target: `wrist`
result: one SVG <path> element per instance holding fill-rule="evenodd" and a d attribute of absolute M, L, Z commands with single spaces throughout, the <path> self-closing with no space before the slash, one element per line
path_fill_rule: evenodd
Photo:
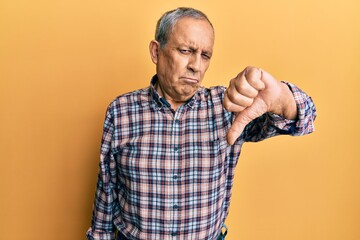
<path fill-rule="evenodd" d="M 282 88 L 281 95 L 281 106 L 282 106 L 280 115 L 287 119 L 292 120 L 296 119 L 297 117 L 297 107 L 295 99 L 293 94 L 289 87 L 286 83 L 282 82 L 281 83 L 281 90 Z"/>
<path fill-rule="evenodd" d="M 278 101 L 275 104 L 274 103 L 270 112 L 274 113 L 281 116 L 286 119 L 291 120 L 293 120 L 297 118 L 297 108 L 295 99 L 292 92 L 286 83 L 282 82 L 279 82 L 279 87 L 280 89 Z"/>

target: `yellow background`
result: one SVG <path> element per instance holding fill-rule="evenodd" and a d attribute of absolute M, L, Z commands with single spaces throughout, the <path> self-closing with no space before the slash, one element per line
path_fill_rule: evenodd
<path fill-rule="evenodd" d="M 83 239 L 89 225 L 97 175 L 99 146 L 105 110 L 109 102 L 119 94 L 147 86 L 155 70 L 148 53 L 148 43 L 152 39 L 156 22 L 163 12 L 179 6 L 191 6 L 203 10 L 213 22 L 216 31 L 215 54 L 204 82 L 205 86 L 224 85 L 247 65 L 259 66 L 273 74 L 277 78 L 295 83 L 313 97 L 318 109 L 317 130 L 314 134 L 298 138 L 280 137 L 256 144 L 246 144 L 238 165 L 228 223 L 230 240 L 360 240 L 360 123 L 359 90 L 360 84 L 360 2 L 356 0 L 297 0 L 216 1 L 212 0 L 178 1 L 65 0 L 51 1 L 0 0 L 0 240 L 28 239 L 74 240 Z"/>

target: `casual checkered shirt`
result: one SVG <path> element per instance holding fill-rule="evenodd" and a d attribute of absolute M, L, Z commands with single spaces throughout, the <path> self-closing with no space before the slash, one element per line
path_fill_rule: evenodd
<path fill-rule="evenodd" d="M 157 80 L 156 76 L 152 79 L 150 87 L 125 94 L 115 99 L 107 110 L 101 147 L 100 166 L 91 227 L 87 233 L 88 239 L 98 239 L 107 240 L 114 239 L 117 230 L 129 239 L 163 240 L 170 239 L 202 240 L 216 239 L 228 213 L 235 168 L 243 143 L 247 141 L 259 141 L 279 134 L 300 135 L 312 132 L 316 112 L 312 99 L 292 84 L 288 84 L 295 97 L 298 111 L 298 119 L 294 121 L 287 120 L 277 115 L 267 113 L 248 124 L 243 133 L 232 147 L 226 143 L 226 134 L 235 116 L 223 108 L 225 87 L 200 88 L 190 100 L 175 111 L 170 106 L 155 90 L 154 85 Z"/>

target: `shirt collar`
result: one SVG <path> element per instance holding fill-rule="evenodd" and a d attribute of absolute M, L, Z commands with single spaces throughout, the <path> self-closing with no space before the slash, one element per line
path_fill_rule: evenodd
<path fill-rule="evenodd" d="M 156 89 L 156 84 L 158 80 L 158 79 L 157 75 L 154 75 L 151 80 L 150 85 L 150 93 L 151 97 L 159 108 L 160 109 L 165 105 L 166 107 L 170 107 L 170 105 L 166 99 L 164 97 L 160 96 Z M 203 89 L 203 87 L 200 87 L 194 95 L 194 96 L 189 99 L 184 105 L 190 108 L 193 108 L 195 104 L 195 103 L 201 99 L 200 94 L 200 93 Z"/>

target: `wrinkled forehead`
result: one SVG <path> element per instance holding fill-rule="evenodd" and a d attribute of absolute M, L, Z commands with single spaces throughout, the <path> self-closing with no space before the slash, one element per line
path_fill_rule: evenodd
<path fill-rule="evenodd" d="M 185 16 L 178 19 L 177 20 L 174 24 L 169 32 L 169 36 L 170 35 L 173 33 L 174 29 L 182 25 L 194 25 L 192 24 L 202 23 L 203 26 L 207 26 L 207 28 L 211 29 L 212 35 L 214 35 L 215 34 L 213 25 L 212 24 L 209 20 L 205 18 L 201 18 L 188 16 Z"/>
<path fill-rule="evenodd" d="M 214 31 L 212 25 L 205 19 L 201 19 L 188 17 L 184 17 L 184 18 L 179 19 L 173 27 L 172 31 L 169 33 L 168 38 L 169 41 L 173 40 L 174 41 L 188 39 L 188 40 L 195 39 L 202 42 L 210 44 L 212 48 L 212 46 L 214 42 Z"/>

